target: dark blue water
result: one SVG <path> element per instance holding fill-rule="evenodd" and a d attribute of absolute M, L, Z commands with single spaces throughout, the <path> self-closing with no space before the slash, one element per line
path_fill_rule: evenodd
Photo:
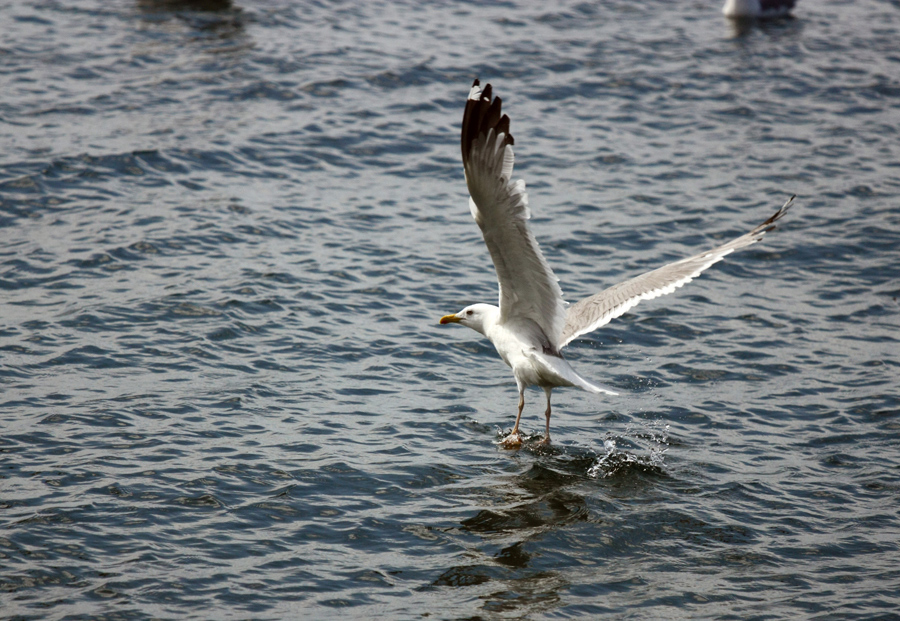
<path fill-rule="evenodd" d="M 0 7 L 0 612 L 7 619 L 564 618 L 873 619 L 900 616 L 900 8 L 895 1 L 800 2 L 793 20 L 736 26 L 721 18 L 718 3 L 315 3 L 133 2 L 6 3 Z M 506 452 L 494 444 L 514 422 L 516 391 L 510 372 L 476 333 L 436 324 L 439 316 L 497 296 L 490 260 L 468 211 L 457 139 L 465 98 L 474 76 L 493 83 L 513 121 L 519 174 L 528 181 L 536 233 L 570 300 L 750 230 L 794 192 L 799 196 L 783 227 L 672 295 L 646 303 L 569 348 L 568 357 L 583 376 L 619 388 L 618 398 L 560 389 L 555 395 L 554 446 Z M 543 395 L 529 391 L 523 430 L 542 432 Z"/>

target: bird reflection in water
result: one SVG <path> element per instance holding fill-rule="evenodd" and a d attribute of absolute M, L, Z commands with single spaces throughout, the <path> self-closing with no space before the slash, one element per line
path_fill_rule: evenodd
<path fill-rule="evenodd" d="M 246 36 L 245 27 L 248 18 L 242 9 L 230 0 L 137 0 L 136 6 L 144 20 L 158 24 L 178 24 L 182 29 L 185 25 L 199 38 L 211 38 L 218 41 L 240 40 Z"/>
<path fill-rule="evenodd" d="M 654 466 L 638 445 L 651 436 L 656 438 L 649 443 L 660 442 L 659 431 L 648 433 L 643 425 L 641 431 L 624 438 L 613 439 L 630 449 L 609 448 L 609 438 L 602 456 L 591 450 L 540 446 L 531 451 L 536 460 L 526 472 L 499 481 L 493 491 L 496 498 L 494 506 L 482 509 L 460 523 L 462 532 L 477 536 L 477 543 L 467 549 L 463 556 L 470 562 L 449 568 L 431 583 L 431 588 L 473 587 L 486 613 L 519 613 L 532 615 L 549 612 L 560 606 L 564 596 L 573 586 L 567 571 L 577 572 L 581 566 L 577 558 L 561 566 L 553 550 L 559 548 L 553 540 L 585 538 L 585 553 L 596 559 L 615 554 L 616 538 L 609 533 L 618 527 L 610 518 L 620 512 L 619 501 L 641 494 L 667 477 L 660 463 Z M 590 471 L 602 472 L 596 479 Z M 607 492 L 598 494 L 598 484 Z"/>

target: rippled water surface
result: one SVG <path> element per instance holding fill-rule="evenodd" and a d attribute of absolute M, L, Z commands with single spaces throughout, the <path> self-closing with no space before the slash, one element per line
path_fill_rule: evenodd
<path fill-rule="evenodd" d="M 11 619 L 554 618 L 896 618 L 900 613 L 900 47 L 900 5 L 891 1 L 800 1 L 793 20 L 731 25 L 713 2 L 314 3 L 140 0 L 0 3 L 0 616 Z M 528 181 L 536 234 L 570 301 L 751 229 L 796 192 L 795 206 L 779 229 L 671 296 L 643 303 L 603 329 L 570 345 L 567 356 L 584 376 L 619 388 L 618 398 L 556 390 L 553 446 L 506 451 L 495 444 L 515 415 L 516 385 L 488 342 L 462 327 L 436 325 L 439 316 L 497 296 L 491 262 L 469 213 L 457 139 L 465 98 L 474 76 L 492 83 L 512 118 L 519 174 Z M 536 439 L 543 429 L 543 394 L 529 390 L 523 429 Z"/>

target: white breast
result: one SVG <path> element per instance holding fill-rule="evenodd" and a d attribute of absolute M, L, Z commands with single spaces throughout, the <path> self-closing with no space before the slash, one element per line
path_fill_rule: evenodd
<path fill-rule="evenodd" d="M 535 360 L 535 352 L 540 353 L 547 339 L 538 331 L 535 335 L 535 328 L 526 325 L 510 326 L 497 323 L 486 332 L 486 336 L 490 339 L 498 353 L 507 365 L 511 367 L 518 382 L 527 386 L 570 386 L 573 384 L 560 376 L 551 369 Z"/>

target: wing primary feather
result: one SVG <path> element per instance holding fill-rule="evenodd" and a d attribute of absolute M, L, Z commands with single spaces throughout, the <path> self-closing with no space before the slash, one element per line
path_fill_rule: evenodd
<path fill-rule="evenodd" d="M 508 136 L 508 144 L 513 145 L 515 141 L 510 133 L 510 120 L 508 116 L 504 114 L 499 120 L 496 126 L 496 130 L 498 134 L 502 133 Z"/>
<path fill-rule="evenodd" d="M 496 128 L 500 120 L 502 102 L 501 98 L 496 97 L 486 110 L 481 124 L 481 128 Z M 481 99 L 489 101 L 490 92 L 489 88 L 486 87 L 485 94 Z M 496 131 L 499 135 L 499 130 Z"/>
<path fill-rule="evenodd" d="M 464 165 L 467 163 L 472 144 L 477 137 L 479 127 L 478 118 L 480 114 L 480 102 L 482 93 L 479 80 L 475 78 L 466 103 L 461 131 L 461 143 L 462 157 Z"/>

